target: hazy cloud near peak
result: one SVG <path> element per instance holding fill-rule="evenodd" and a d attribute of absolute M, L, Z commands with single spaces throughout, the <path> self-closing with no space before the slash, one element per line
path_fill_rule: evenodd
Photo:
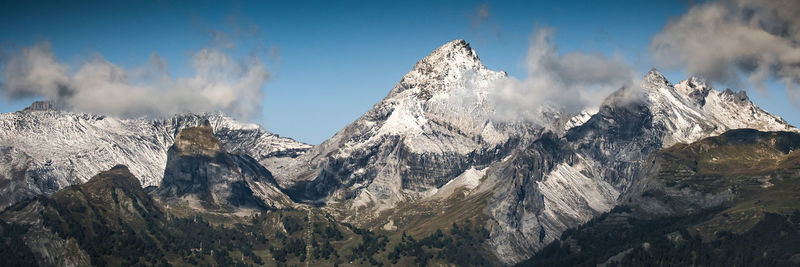
<path fill-rule="evenodd" d="M 2 66 L 3 80 L 2 88 L 6 96 L 13 98 L 39 96 L 47 98 L 56 98 L 62 94 L 67 94 L 66 90 L 69 82 L 69 77 L 66 73 L 67 67 L 56 61 L 51 51 L 49 43 L 41 43 L 34 46 L 22 49 L 19 54 L 9 55 L 4 61 Z"/>
<path fill-rule="evenodd" d="M 15 98 L 36 96 L 54 101 L 67 108 L 78 111 L 127 117 L 146 116 L 165 116 L 185 112 L 210 112 L 220 110 L 228 114 L 245 119 L 259 111 L 264 85 L 270 76 L 267 67 L 255 53 L 244 59 L 235 59 L 221 49 L 207 48 L 196 52 L 191 59 L 194 76 L 172 78 L 166 70 L 166 62 L 155 54 L 151 54 L 149 63 L 137 69 L 126 69 L 109 62 L 99 54 L 85 61 L 71 72 L 68 66 L 57 61 L 47 43 L 41 43 L 9 55 L 2 67 L 2 78 L 4 82 L 0 88 L 6 98 Z"/>
<path fill-rule="evenodd" d="M 551 43 L 554 30 L 548 28 L 540 28 L 531 37 L 525 64 L 528 71 L 527 75 L 524 79 L 510 78 L 497 81 L 490 90 L 488 98 L 495 110 L 496 119 L 510 121 L 522 119 L 543 123 L 541 112 L 547 109 L 574 114 L 587 108 L 599 106 L 606 96 L 622 87 L 638 88 L 639 83 L 635 71 L 619 57 L 608 58 L 600 54 L 577 52 L 571 52 L 559 56 L 556 46 Z"/>
<path fill-rule="evenodd" d="M 469 18 L 471 27 L 475 28 L 479 27 L 488 20 L 490 19 L 489 5 L 487 4 L 481 4 L 475 9 L 473 13 L 469 14 L 468 18 Z"/>
<path fill-rule="evenodd" d="M 685 67 L 689 74 L 703 77 L 713 81 L 740 88 L 750 84 L 763 91 L 767 80 L 774 78 L 784 83 L 794 105 L 799 105 L 800 75 L 800 1 L 790 0 L 759 1 L 755 0 L 722 0 L 692 6 L 687 13 L 668 24 L 662 32 L 653 37 L 650 49 L 656 62 L 668 67 Z M 743 80 L 741 75 L 747 76 Z"/>
<path fill-rule="evenodd" d="M 471 30 L 477 33 L 482 35 L 486 31 L 495 37 L 499 40 L 502 39 L 502 34 L 499 26 L 492 21 L 492 16 L 490 10 L 490 6 L 487 4 L 481 4 L 474 9 L 470 12 L 465 15 L 468 19 Z"/>

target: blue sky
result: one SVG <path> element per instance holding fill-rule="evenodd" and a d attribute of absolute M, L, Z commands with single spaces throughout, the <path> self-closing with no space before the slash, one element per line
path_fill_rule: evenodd
<path fill-rule="evenodd" d="M 464 39 L 471 43 L 485 65 L 491 69 L 507 71 L 511 76 L 523 77 L 526 73 L 523 64 L 531 35 L 538 26 L 556 28 L 555 42 L 561 52 L 580 51 L 622 56 L 643 75 L 653 66 L 647 48 L 653 35 L 659 32 L 670 19 L 682 15 L 688 8 L 684 1 L 615 1 L 600 3 L 596 1 L 506 1 L 500 2 L 478 1 L 315 1 L 236 1 L 225 5 L 209 2 L 132 1 L 125 3 L 75 1 L 47 2 L 3 2 L 0 11 L 0 44 L 7 49 L 29 46 L 45 41 L 49 42 L 56 57 L 72 67 L 98 54 L 126 69 L 146 64 L 150 55 L 155 52 L 166 61 L 171 76 L 192 75 L 188 63 L 192 53 L 209 46 L 222 46 L 233 54 L 243 56 L 257 49 L 268 65 L 271 77 L 264 87 L 265 93 L 260 114 L 251 119 L 274 133 L 314 144 L 323 141 L 357 118 L 383 97 L 415 63 L 439 46 L 453 39 Z M 770 82 L 768 94 L 760 94 L 753 90 L 747 92 L 757 104 L 797 125 L 800 117 L 787 100 L 780 84 Z M 0 102 L 0 112 L 10 112 L 27 106 L 33 99 L 11 100 L 2 98 Z M 672 82 L 685 78 L 681 69 L 663 71 Z M 490 12 L 482 23 L 476 24 L 478 9 L 485 4 Z M 227 37 L 220 41 L 210 37 L 209 32 L 223 33 Z"/>

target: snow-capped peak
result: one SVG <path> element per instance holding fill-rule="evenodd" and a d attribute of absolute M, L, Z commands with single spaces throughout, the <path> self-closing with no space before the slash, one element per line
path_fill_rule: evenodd
<path fill-rule="evenodd" d="M 486 71 L 477 54 L 466 41 L 459 39 L 448 42 L 436 49 L 430 54 L 415 64 L 414 68 L 403 77 L 399 83 L 392 91 L 390 95 L 396 94 L 411 88 L 425 88 L 417 95 L 422 99 L 428 99 L 437 92 L 450 88 L 452 84 L 462 79 L 467 72 L 473 72 Z"/>
<path fill-rule="evenodd" d="M 464 65 L 470 65 L 476 67 L 483 67 L 474 49 L 463 39 L 456 39 L 445 44 L 436 49 L 430 54 L 418 62 L 414 69 L 420 68 L 420 62 L 435 62 L 444 61 L 456 65 L 463 63 L 467 63 Z"/>
<path fill-rule="evenodd" d="M 673 86 L 662 74 L 653 68 L 645 77 L 642 83 L 648 99 L 648 107 L 653 115 L 654 123 L 661 124 L 669 135 L 665 138 L 663 143 L 665 147 L 679 142 L 684 143 L 689 143 L 711 135 L 720 134 L 730 129 L 751 128 L 766 131 L 799 131 L 781 118 L 761 109 L 751 102 L 744 91 L 734 92 L 729 89 L 723 91 L 715 90 L 700 78 L 692 77 Z"/>
<path fill-rule="evenodd" d="M 54 102 L 50 101 L 35 101 L 30 105 L 23 110 L 24 111 L 43 111 L 54 110 L 58 110 L 59 108 Z"/>

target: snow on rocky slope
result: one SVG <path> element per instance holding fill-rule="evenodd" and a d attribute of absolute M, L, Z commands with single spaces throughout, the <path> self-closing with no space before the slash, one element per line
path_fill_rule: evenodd
<path fill-rule="evenodd" d="M 82 183 L 94 175 L 118 164 L 129 166 L 131 172 L 142 181 L 143 186 L 159 185 L 167 162 L 167 151 L 181 128 L 198 125 L 204 120 L 208 119 L 227 151 L 249 154 L 259 160 L 271 157 L 288 157 L 300 155 L 311 146 L 267 132 L 257 125 L 241 123 L 220 114 L 192 115 L 179 115 L 165 119 L 123 119 L 106 116 L 52 110 L 38 103 L 23 111 L 0 114 L 0 176 L 0 209 L 26 198 L 41 194 L 50 194 L 69 185 Z"/>
<path fill-rule="evenodd" d="M 651 70 L 644 79 L 643 86 L 647 93 L 650 110 L 654 116 L 653 121 L 664 128 L 669 134 L 663 143 L 663 147 L 667 147 L 677 143 L 690 143 L 711 135 L 718 135 L 731 129 L 746 128 L 758 129 L 764 131 L 797 131 L 797 128 L 790 125 L 784 120 L 758 107 L 751 102 L 744 91 L 734 92 L 729 89 L 722 91 L 713 89 L 700 79 L 693 77 L 674 85 L 670 84 L 662 74 L 655 70 Z"/>

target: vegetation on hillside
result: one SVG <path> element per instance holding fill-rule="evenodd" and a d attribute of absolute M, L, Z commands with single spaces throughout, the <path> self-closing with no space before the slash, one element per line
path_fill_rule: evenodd
<path fill-rule="evenodd" d="M 663 218 L 652 220 L 642 220 L 631 217 L 629 213 L 618 209 L 593 220 L 576 229 L 569 230 L 563 233 L 560 240 L 553 242 L 530 259 L 517 266 L 594 266 L 605 263 L 609 266 L 780 266 L 800 264 L 800 223 L 800 210 L 788 216 L 768 213 L 753 227 L 741 234 L 725 231 L 718 232 L 712 240 L 703 239 L 700 234 L 689 230 L 692 226 L 713 216 L 718 210 L 713 210 L 690 216 Z"/>

